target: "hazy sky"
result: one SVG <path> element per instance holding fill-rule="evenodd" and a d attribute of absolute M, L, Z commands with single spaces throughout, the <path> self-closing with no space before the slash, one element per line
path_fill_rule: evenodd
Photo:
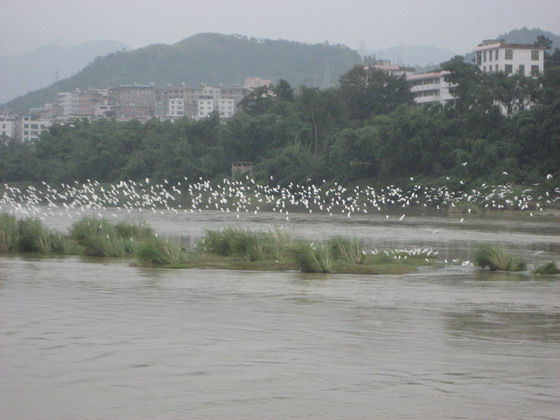
<path fill-rule="evenodd" d="M 397 45 L 430 45 L 449 49 L 456 53 L 467 53 L 482 40 L 525 26 L 529 28 L 537 27 L 560 34 L 560 0 L 281 0 L 0 0 L 3 12 L 0 42 L 0 56 L 22 54 L 47 44 L 56 44 L 67 47 L 93 40 L 117 40 L 136 48 L 155 43 L 171 44 L 201 32 L 237 33 L 257 38 L 283 39 L 313 43 L 326 41 L 343 44 L 358 50 L 363 40 L 367 50 L 373 51 Z"/>

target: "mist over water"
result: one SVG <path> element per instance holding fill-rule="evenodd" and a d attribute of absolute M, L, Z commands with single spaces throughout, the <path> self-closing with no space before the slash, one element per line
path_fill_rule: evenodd
<path fill-rule="evenodd" d="M 526 273 L 491 273 L 457 265 L 400 276 L 374 276 L 209 270 L 169 270 L 134 267 L 129 261 L 58 258 L 0 257 L 0 375 L 2 418 L 322 418 L 555 418 L 560 410 L 560 282 L 557 277 L 533 276 Z M 281 225 L 305 238 L 318 240 L 340 234 L 359 237 L 368 248 L 432 246 L 442 258 L 468 260 L 472 247 L 481 242 L 499 243 L 532 263 L 560 259 L 560 226 L 552 219 L 468 217 L 407 212 L 406 218 L 371 215 L 358 216 L 290 214 L 290 222 L 274 213 L 244 214 L 238 219 L 222 212 L 207 212 L 184 215 L 135 213 L 126 217 L 146 219 L 159 233 L 191 244 L 207 230 L 234 225 L 255 230 Z M 53 216 L 44 223 L 63 232 L 75 220 Z"/>

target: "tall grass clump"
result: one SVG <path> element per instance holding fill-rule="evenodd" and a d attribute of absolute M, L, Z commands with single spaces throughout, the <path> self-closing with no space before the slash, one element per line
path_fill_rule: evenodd
<path fill-rule="evenodd" d="M 222 230 L 208 230 L 202 240 L 197 243 L 197 247 L 199 250 L 223 256 L 230 256 L 234 254 L 236 249 L 238 248 L 239 238 L 241 231 L 229 227 Z"/>
<path fill-rule="evenodd" d="M 15 250 L 17 244 L 18 236 L 17 220 L 14 216 L 7 213 L 0 213 L 0 252 L 7 252 Z"/>
<path fill-rule="evenodd" d="M 286 255 L 287 250 L 291 247 L 294 242 L 294 238 L 292 234 L 281 228 L 275 227 L 274 230 L 268 231 L 269 244 L 271 257 L 277 260 L 282 260 Z"/>
<path fill-rule="evenodd" d="M 329 273 L 332 269 L 332 262 L 331 249 L 327 243 L 320 243 L 315 246 L 311 243 L 303 241 L 298 241 L 289 248 L 289 255 L 302 272 L 311 273 Z"/>
<path fill-rule="evenodd" d="M 73 240 L 84 248 L 84 254 L 88 256 L 105 257 L 122 257 L 133 254 L 138 241 L 141 241 L 156 237 L 152 228 L 144 222 L 119 222 L 115 224 L 111 223 L 105 219 L 99 219 L 92 217 L 86 217 L 73 224 L 70 230 L 70 235 Z"/>
<path fill-rule="evenodd" d="M 154 237 L 150 237 L 144 241 L 140 242 L 137 247 L 135 255 L 139 261 L 145 265 L 158 266 L 177 266 L 185 263 L 186 261 L 185 253 L 178 244 L 171 242 L 167 240 Z"/>
<path fill-rule="evenodd" d="M 144 240 L 155 236 L 155 233 L 152 227 L 151 227 L 144 221 L 137 222 L 119 222 L 114 225 L 116 235 L 124 239 L 140 240 Z"/>
<path fill-rule="evenodd" d="M 97 219 L 93 217 L 84 217 L 72 225 L 70 229 L 70 237 L 80 244 L 82 244 L 92 237 L 103 235 L 114 235 L 114 230 L 111 224 L 106 219 Z"/>
<path fill-rule="evenodd" d="M 537 267 L 532 271 L 536 274 L 540 274 L 551 275 L 560 274 L 560 270 L 556 265 L 554 261 L 551 262 Z"/>
<path fill-rule="evenodd" d="M 35 218 L 26 218 L 17 222 L 18 237 L 17 238 L 16 249 L 21 252 L 41 253 L 44 254 L 55 253 L 60 254 L 65 252 L 66 248 L 65 242 L 61 235 L 46 228 L 40 220 Z"/>
<path fill-rule="evenodd" d="M 208 230 L 205 236 L 202 240 L 198 242 L 196 248 L 200 251 L 212 253 L 223 256 L 235 256 L 243 258 L 252 262 L 273 259 L 280 260 L 285 253 L 287 248 L 292 242 L 291 236 L 278 229 L 272 232 L 253 232 L 249 230 L 244 230 L 232 228 L 226 228 L 219 231 Z"/>
<path fill-rule="evenodd" d="M 357 238 L 350 238 L 337 236 L 330 239 L 328 242 L 332 256 L 352 264 L 359 264 L 363 263 L 364 256 L 362 247 Z"/>
<path fill-rule="evenodd" d="M 526 264 L 519 258 L 507 253 L 504 249 L 493 245 L 482 245 L 475 251 L 474 258 L 474 264 L 482 268 L 487 268 L 494 271 L 524 271 L 526 268 Z"/>

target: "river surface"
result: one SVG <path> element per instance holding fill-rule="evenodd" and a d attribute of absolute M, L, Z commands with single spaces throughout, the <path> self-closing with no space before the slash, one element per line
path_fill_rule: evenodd
<path fill-rule="evenodd" d="M 454 265 L 397 276 L 326 275 L 274 272 L 144 269 L 121 260 L 9 257 L 0 257 L 0 419 L 224 419 L 308 419 L 375 418 L 419 419 L 452 418 L 493 419 L 560 418 L 560 278 L 522 273 L 488 273 L 468 266 Z M 144 218 L 162 234 L 191 244 L 207 230 L 232 225 L 259 231 L 278 225 L 308 239 L 322 239 L 339 234 L 359 237 L 369 249 L 395 247 L 432 247 L 444 259 L 469 260 L 474 245 L 484 242 L 502 245 L 532 264 L 560 259 L 560 224 L 557 218 L 488 217 L 456 215 L 414 214 L 408 211 L 404 219 L 400 214 L 351 217 L 302 214 L 283 215 L 268 213 L 233 215 L 219 212 L 130 214 L 125 218 Z M 75 219 L 52 215 L 44 223 L 63 232 Z"/>

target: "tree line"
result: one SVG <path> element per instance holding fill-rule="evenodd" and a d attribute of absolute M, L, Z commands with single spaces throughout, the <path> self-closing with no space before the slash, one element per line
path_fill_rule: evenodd
<path fill-rule="evenodd" d="M 408 182 L 411 178 L 428 183 L 456 179 L 475 182 L 511 182 L 526 184 L 540 181 L 549 174 L 560 176 L 560 67 L 549 53 L 546 73 L 538 78 L 482 72 L 458 56 L 442 64 L 440 69 L 450 71 L 449 80 L 457 86 L 453 89 L 454 100 L 445 105 L 416 106 L 406 79 L 387 75 L 378 69 L 356 66 L 340 77 L 338 88 L 322 89 L 301 86 L 297 91 L 283 79 L 270 88 L 255 88 L 239 105 L 240 111 L 230 119 L 221 120 L 217 114 L 198 121 L 184 119 L 173 122 L 154 120 L 143 123 L 137 121 L 119 122 L 107 119 L 94 121 L 78 120 L 63 125 L 55 124 L 36 142 L 22 143 L 5 138 L 0 143 L 0 182 L 84 182 L 89 179 L 104 182 L 150 178 L 158 181 L 179 182 L 186 177 L 192 180 L 230 177 L 232 162 L 253 162 L 255 179 L 285 186 L 291 183 L 331 181 L 374 184 Z"/>

